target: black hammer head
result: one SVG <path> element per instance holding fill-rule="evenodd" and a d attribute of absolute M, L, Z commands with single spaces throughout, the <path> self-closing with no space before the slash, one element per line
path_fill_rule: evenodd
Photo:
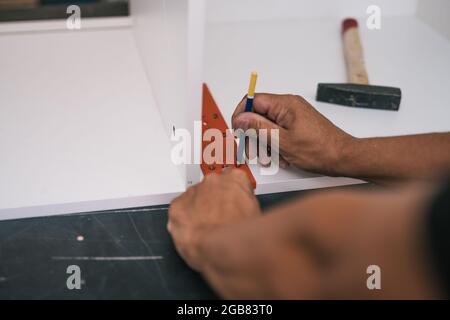
<path fill-rule="evenodd" d="M 401 91 L 399 88 L 379 86 L 348 83 L 339 84 L 323 83 L 319 83 L 317 91 L 316 100 L 318 101 L 355 107 L 370 108 L 376 109 L 391 110 L 395 111 L 399 109 L 401 98 Z"/>

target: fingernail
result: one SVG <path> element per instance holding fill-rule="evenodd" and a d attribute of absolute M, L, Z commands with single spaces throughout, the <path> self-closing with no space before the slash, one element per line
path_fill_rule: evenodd
<path fill-rule="evenodd" d="M 237 121 L 237 128 L 241 129 L 245 131 L 249 128 L 249 120 L 247 119 L 242 119 Z"/>

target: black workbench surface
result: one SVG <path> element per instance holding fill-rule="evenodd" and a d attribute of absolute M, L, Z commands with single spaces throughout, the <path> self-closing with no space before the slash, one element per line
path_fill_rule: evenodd
<path fill-rule="evenodd" d="M 15 220 L 0 222 L 0 299 L 168 299 L 208 299 L 216 297 L 199 275 L 186 266 L 176 253 L 166 228 L 167 216 L 167 206 L 117 210 L 94 213 Z M 80 290 L 68 290 L 66 283 L 68 276 L 66 270 L 69 265 L 78 265 L 81 271 L 82 286 Z M 265 208 L 299 193 L 285 193 L 259 196 L 261 206 Z"/>
<path fill-rule="evenodd" d="M 198 274 L 189 269 L 176 253 L 166 228 L 167 218 L 167 206 L 117 210 L 94 213 L 15 220 L 0 222 L 0 299 L 80 299 L 103 298 L 178 299 L 215 298 L 215 296 Z M 81 271 L 82 285 L 80 290 L 68 290 L 66 283 L 68 276 L 66 270 L 69 265 L 78 265 Z M 294 194 L 290 193 L 261 196 L 260 201 L 263 208 Z"/>

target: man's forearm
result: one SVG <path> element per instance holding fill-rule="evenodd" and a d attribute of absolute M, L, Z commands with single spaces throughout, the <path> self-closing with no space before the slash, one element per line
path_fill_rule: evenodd
<path fill-rule="evenodd" d="M 224 298 L 259 298 L 263 299 L 272 298 L 285 298 L 300 297 L 298 291 L 300 287 L 310 296 L 315 292 L 309 284 L 318 278 L 312 275 L 315 271 L 311 264 L 311 259 L 303 253 L 295 242 L 295 235 L 298 231 L 298 213 L 294 205 L 284 210 L 277 210 L 260 218 L 231 227 L 226 227 L 215 230 L 204 238 L 200 246 L 199 253 L 202 257 L 201 272 L 215 290 Z"/>
<path fill-rule="evenodd" d="M 271 254 L 278 252 L 264 245 L 268 236 L 272 238 L 270 233 L 273 233 L 274 229 L 265 230 L 267 234 L 265 238 L 260 231 L 260 225 L 265 223 L 262 218 L 255 221 L 248 222 L 230 228 L 226 227 L 216 230 L 203 238 L 199 248 L 199 252 L 202 257 L 201 268 L 201 273 L 216 291 L 220 295 L 225 298 L 246 298 L 258 296 L 260 298 L 265 298 L 264 293 L 270 286 L 271 279 L 268 279 L 272 273 L 266 268 L 271 264 L 268 261 Z"/>
<path fill-rule="evenodd" d="M 217 228 L 204 237 L 198 253 L 201 258 L 199 270 L 214 289 L 224 298 L 270 299 L 403 298 L 430 298 L 439 297 L 439 290 L 434 278 L 430 274 L 431 266 L 424 237 L 423 221 L 430 191 L 429 186 L 412 184 L 398 189 L 375 192 L 333 191 L 318 193 L 275 209 L 271 212 L 257 219 L 248 220 L 236 225 Z M 384 281 L 383 290 L 369 290 L 367 286 L 366 269 L 372 264 L 382 266 L 384 271 L 394 276 Z"/>
<path fill-rule="evenodd" d="M 380 182 L 387 182 L 402 179 L 411 179 L 434 178 L 446 173 L 450 170 L 450 133 L 433 133 L 428 134 L 378 138 L 369 138 L 353 139 L 343 147 L 342 153 L 336 166 L 336 175 L 353 177 Z"/>

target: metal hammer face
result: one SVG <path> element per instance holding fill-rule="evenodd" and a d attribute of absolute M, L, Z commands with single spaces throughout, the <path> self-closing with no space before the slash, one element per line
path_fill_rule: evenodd
<path fill-rule="evenodd" d="M 344 83 L 340 84 L 334 83 L 318 83 L 316 99 L 318 101 L 348 106 L 389 110 L 398 110 L 400 105 L 401 97 L 401 91 L 399 88 L 370 85 L 364 63 L 363 52 L 359 36 L 358 25 L 356 19 L 347 19 L 343 21 L 342 30 L 342 34 L 347 71 L 349 83 Z"/>
<path fill-rule="evenodd" d="M 319 101 L 348 106 L 389 110 L 398 110 L 400 105 L 401 97 L 401 91 L 399 88 L 347 83 L 341 84 L 323 83 L 319 83 L 318 85 L 316 101 Z"/>

